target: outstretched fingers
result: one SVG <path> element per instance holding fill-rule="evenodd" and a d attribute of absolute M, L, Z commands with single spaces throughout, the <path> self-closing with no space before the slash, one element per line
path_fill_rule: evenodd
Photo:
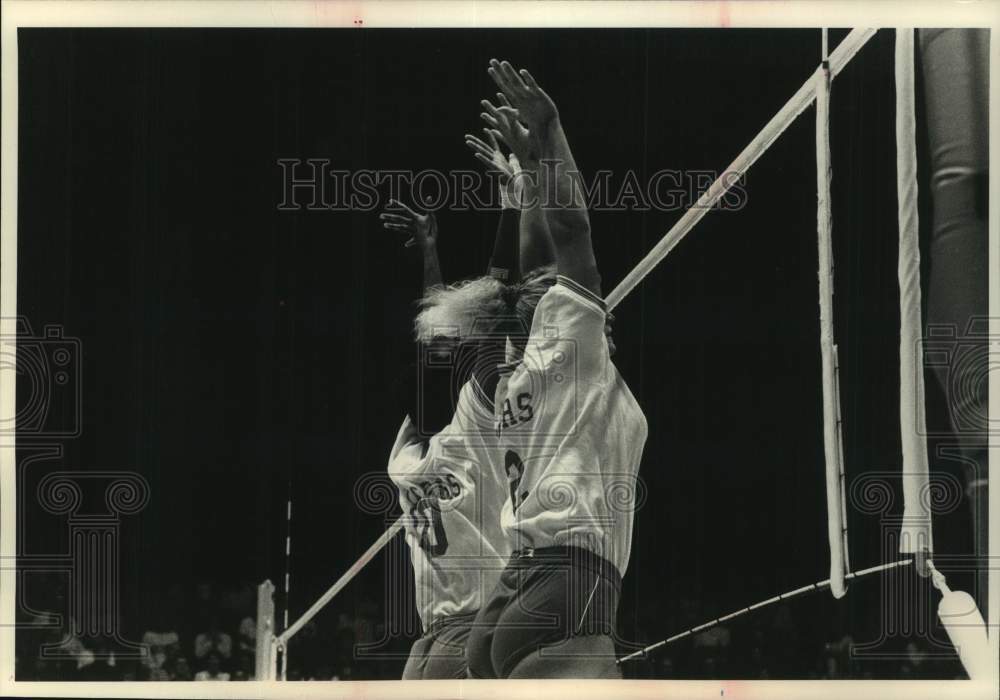
<path fill-rule="evenodd" d="M 488 158 L 491 157 L 494 151 L 498 150 L 495 145 L 492 147 L 481 139 L 471 134 L 465 134 L 465 142 L 468 147 L 474 151 L 474 153 L 483 155 Z M 492 138 L 492 133 L 485 129 L 488 135 Z"/>
<path fill-rule="evenodd" d="M 486 112 L 482 112 L 480 115 L 481 119 L 492 127 L 495 128 L 499 128 L 500 124 L 498 120 L 492 115 Z"/>
<path fill-rule="evenodd" d="M 501 132 L 494 130 L 488 129 L 484 129 L 484 133 L 485 132 L 490 142 L 491 147 L 494 152 L 499 152 L 500 150 L 499 144 L 497 139 L 497 135 Z"/>
<path fill-rule="evenodd" d="M 502 142 L 508 145 L 506 137 L 504 135 L 503 131 L 495 129 L 483 129 L 487 134 L 493 143 L 496 144 L 496 151 L 500 151 L 499 143 Z"/>
<path fill-rule="evenodd" d="M 483 155 L 483 154 L 477 152 L 472 155 L 478 160 L 486 166 L 489 170 L 494 171 L 498 171 L 500 170 L 497 163 L 493 159 Z"/>
<path fill-rule="evenodd" d="M 503 92 L 506 93 L 509 88 L 503 75 L 501 75 L 500 68 L 500 62 L 496 59 L 490 59 L 487 71 L 490 76 L 499 89 Z"/>
<path fill-rule="evenodd" d="M 512 107 L 506 106 L 501 107 L 497 108 L 497 112 L 503 117 L 512 122 L 519 120 L 520 114 L 518 110 Z"/>
<path fill-rule="evenodd" d="M 497 107 L 492 104 L 489 100 L 483 99 L 480 103 L 484 110 L 488 113 L 496 118 L 500 113 Z"/>
<path fill-rule="evenodd" d="M 540 89 L 533 77 L 527 69 L 520 69 L 519 75 L 528 89 L 538 91 Z"/>
<path fill-rule="evenodd" d="M 520 74 L 524 80 L 529 91 L 539 96 L 548 102 L 552 102 L 552 99 L 545 90 L 540 87 L 527 69 L 521 69 Z"/>
<path fill-rule="evenodd" d="M 416 226 L 414 221 L 401 216 L 384 213 L 380 215 L 385 230 L 406 233 L 409 237 L 404 244 L 404 248 L 409 248 L 417 244 L 416 235 Z"/>
<path fill-rule="evenodd" d="M 501 91 L 497 96 L 499 106 L 489 111 L 498 121 L 504 119 L 513 126 L 520 122 L 528 127 L 540 127 L 557 117 L 558 113 L 553 101 L 538 85 L 531 73 L 525 69 L 518 71 L 507 61 L 498 61 L 492 58 L 488 72 Z"/>
<path fill-rule="evenodd" d="M 525 89 L 524 84 L 517 75 L 510 64 L 506 61 L 501 62 L 496 59 L 491 59 L 488 73 L 503 93 L 512 101 L 516 103 L 518 97 Z"/>
<path fill-rule="evenodd" d="M 416 243 L 415 238 L 412 237 L 416 229 L 416 214 L 408 207 L 397 200 L 389 199 L 387 210 L 379 215 L 385 230 L 402 232 L 410 234 L 411 238 L 405 243 L 405 247 L 410 247 Z"/>
<path fill-rule="evenodd" d="M 413 222 L 410 218 L 389 213 L 380 213 L 380 219 L 387 224 L 409 225 Z"/>
<path fill-rule="evenodd" d="M 525 92 L 527 91 L 527 87 L 522 79 L 512 65 L 507 61 L 502 61 L 500 64 L 500 68 L 508 84 L 512 86 L 516 93 Z"/>
<path fill-rule="evenodd" d="M 413 230 L 413 225 L 402 224 L 387 222 L 383 222 L 383 227 L 388 230 L 400 231 L 409 232 Z"/>
<path fill-rule="evenodd" d="M 394 199 L 390 199 L 388 203 L 388 209 L 392 210 L 396 210 L 397 212 L 401 210 L 406 212 L 410 217 L 415 217 L 417 216 L 416 212 L 415 212 L 403 203 L 398 200 Z"/>

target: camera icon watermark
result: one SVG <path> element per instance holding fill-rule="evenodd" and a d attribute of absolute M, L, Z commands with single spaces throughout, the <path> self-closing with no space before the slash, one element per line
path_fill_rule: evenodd
<path fill-rule="evenodd" d="M 81 344 L 79 339 L 66 336 L 60 325 L 46 325 L 39 336 L 34 334 L 27 318 L 17 317 L 14 335 L 0 334 L 0 371 L 5 375 L 3 380 L 16 382 L 16 401 L 12 415 L 0 415 L 0 435 L 16 435 L 20 438 L 61 438 L 78 437 L 81 433 L 82 398 L 81 367 Z"/>
<path fill-rule="evenodd" d="M 989 317 L 977 317 L 971 319 L 964 329 L 954 324 L 930 324 L 924 337 L 918 340 L 917 352 L 922 354 L 924 367 L 934 371 L 946 395 L 952 429 L 947 433 L 965 437 L 986 439 L 988 435 L 1000 435 L 1000 417 L 988 415 L 989 380 L 1000 381 L 1000 336 L 989 334 Z"/>

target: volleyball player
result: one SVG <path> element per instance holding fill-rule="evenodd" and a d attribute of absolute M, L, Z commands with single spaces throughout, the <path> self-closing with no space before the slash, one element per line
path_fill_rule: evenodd
<path fill-rule="evenodd" d="M 509 477 L 508 495 L 501 513 L 501 526 L 513 555 L 475 621 L 468 649 L 470 676 L 487 678 L 618 677 L 613 638 L 620 587 L 630 554 L 635 481 L 647 432 L 646 420 L 638 404 L 611 361 L 606 329 L 608 316 L 601 296 L 600 277 L 591 243 L 589 217 L 578 182 L 578 172 L 554 102 L 524 69 L 518 74 L 509 63 L 492 60 L 488 72 L 501 91 L 499 108 L 484 100 L 485 119 L 505 137 L 526 168 L 537 170 L 540 200 L 555 254 L 557 280 L 540 298 L 525 299 L 522 310 L 530 312 L 530 335 L 513 340 L 516 351 L 496 389 L 497 455 Z"/>
<path fill-rule="evenodd" d="M 470 627 L 484 597 L 494 586 L 508 557 L 507 541 L 500 528 L 500 512 L 507 490 L 506 476 L 495 467 L 496 439 L 493 423 L 493 397 L 497 381 L 496 367 L 504 361 L 506 340 L 504 324 L 517 321 L 505 306 L 506 291 L 521 286 L 519 187 L 516 159 L 504 157 L 492 135 L 489 143 L 467 135 L 469 146 L 492 169 L 501 170 L 501 218 L 487 276 L 444 287 L 436 251 L 437 227 L 433 214 L 420 214 L 394 200 L 382 218 L 386 228 L 410 233 L 406 246 L 420 245 L 424 258 L 424 295 L 415 330 L 425 362 L 421 363 L 420 401 L 423 407 L 454 402 L 454 412 L 442 427 L 423 411 L 420 430 L 408 414 L 400 428 L 389 458 L 389 473 L 400 494 L 404 525 L 416 584 L 417 606 L 425 634 L 413 645 L 402 678 L 406 680 L 467 677 L 465 650 Z M 524 222 L 526 231 L 541 219 L 530 216 Z M 528 265 L 539 250 L 537 244 L 529 250 Z"/>

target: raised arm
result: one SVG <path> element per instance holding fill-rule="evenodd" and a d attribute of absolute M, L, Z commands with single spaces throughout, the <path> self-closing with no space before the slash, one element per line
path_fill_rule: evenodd
<path fill-rule="evenodd" d="M 521 264 L 522 274 L 541 267 L 554 264 L 556 260 L 553 244 L 548 228 L 546 218 L 541 206 L 538 179 L 538 165 L 536 161 L 531 166 L 531 170 L 525 169 L 526 176 L 530 172 L 530 177 L 525 177 L 523 205 L 522 204 L 520 230 Z"/>
<path fill-rule="evenodd" d="M 446 378 L 430 364 L 435 357 L 446 356 L 453 349 L 451 340 L 438 338 L 418 338 L 414 361 L 409 363 L 400 382 L 400 389 L 408 417 L 397 439 L 397 445 L 416 445 L 426 440 L 446 427 L 452 419 L 454 411 L 451 376 Z M 430 291 L 444 286 L 437 251 L 438 227 L 433 213 L 420 214 L 397 200 L 390 199 L 386 211 L 380 215 L 384 228 L 391 231 L 402 231 L 410 235 L 403 246 L 408 248 L 420 247 L 423 261 L 423 297 L 427 297 Z M 423 453 L 418 446 L 415 453 L 418 459 Z M 390 463 L 395 459 L 395 448 Z"/>
<path fill-rule="evenodd" d="M 543 212 L 538 205 L 537 168 L 537 154 L 531 143 L 530 136 L 524 126 L 505 117 L 486 99 L 481 102 L 485 111 L 480 116 L 493 128 L 485 128 L 486 140 L 467 134 L 466 142 L 476 157 L 490 170 L 500 173 L 501 199 L 504 208 L 518 208 L 520 212 L 518 237 L 519 265 L 521 276 L 532 270 L 554 263 L 554 255 Z M 499 140 L 505 142 L 512 152 L 509 158 L 505 157 L 500 149 Z M 498 93 L 500 104 L 510 106 L 502 94 Z"/>
<path fill-rule="evenodd" d="M 485 273 L 507 284 L 520 279 L 519 249 L 518 232 L 520 219 L 521 181 L 519 177 L 520 167 L 517 157 L 512 154 L 509 159 L 501 151 L 494 134 L 485 129 L 488 142 L 469 134 L 465 134 L 465 143 L 472 151 L 474 156 L 486 166 L 488 172 L 497 173 L 501 208 L 501 214 L 495 237 L 493 250 Z"/>
<path fill-rule="evenodd" d="M 436 247 L 438 230 L 434 213 L 419 214 L 397 200 L 391 199 L 386 211 L 379 216 L 387 230 L 402 231 L 409 233 L 411 237 L 405 242 L 404 247 L 420 246 L 423 257 L 423 288 L 424 292 L 434 287 L 443 286 L 443 279 Z"/>
<path fill-rule="evenodd" d="M 600 296 L 600 279 L 592 246 L 589 218 L 580 181 L 580 174 L 573 157 L 554 102 L 526 70 L 517 71 L 506 61 L 501 62 L 494 59 L 490 63 L 489 73 L 510 104 L 495 108 L 500 114 L 524 124 L 537 142 L 539 163 L 539 197 L 553 245 L 558 273 L 573 280 Z"/>

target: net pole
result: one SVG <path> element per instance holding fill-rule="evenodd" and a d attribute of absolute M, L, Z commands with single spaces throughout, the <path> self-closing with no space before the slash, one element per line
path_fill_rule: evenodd
<path fill-rule="evenodd" d="M 285 556 L 284 591 L 283 629 L 287 629 L 289 621 L 290 593 L 290 570 L 291 548 L 291 530 L 292 504 L 289 485 L 289 495 L 286 506 L 286 523 Z"/>
<path fill-rule="evenodd" d="M 914 71 L 914 29 L 900 28 L 896 30 L 895 60 L 897 178 L 898 221 L 899 231 L 898 278 L 900 297 L 900 417 L 904 511 L 900 537 L 900 552 L 906 554 L 931 553 L 933 549 L 930 508 L 928 455 L 927 451 L 921 330 L 920 254 L 917 200 Z"/>
<path fill-rule="evenodd" d="M 606 298 L 607 310 L 613 310 L 672 250 L 691 230 L 745 174 L 753 164 L 788 127 L 815 100 L 816 80 L 813 74 L 798 90 L 699 198 L 695 205 L 688 209 L 669 231 L 613 290 Z M 830 77 L 835 77 L 874 34 L 876 29 L 853 29 L 829 56 Z"/>
<path fill-rule="evenodd" d="M 257 587 L 257 604 L 255 650 L 255 679 L 259 681 L 272 681 L 276 679 L 276 672 L 274 638 L 275 625 L 274 604 L 274 594 L 275 588 L 270 580 L 266 580 Z"/>
<path fill-rule="evenodd" d="M 831 79 L 825 55 L 824 60 L 816 74 L 816 153 L 819 311 L 822 378 L 823 432 L 826 486 L 828 537 L 830 552 L 830 590 L 837 600 L 846 594 L 845 574 L 848 569 L 844 544 L 846 537 L 845 509 L 842 500 L 843 461 L 841 445 L 837 349 L 834 343 L 833 286 L 834 262 L 833 258 L 831 189 L 832 169 L 830 153 L 829 110 Z"/>

